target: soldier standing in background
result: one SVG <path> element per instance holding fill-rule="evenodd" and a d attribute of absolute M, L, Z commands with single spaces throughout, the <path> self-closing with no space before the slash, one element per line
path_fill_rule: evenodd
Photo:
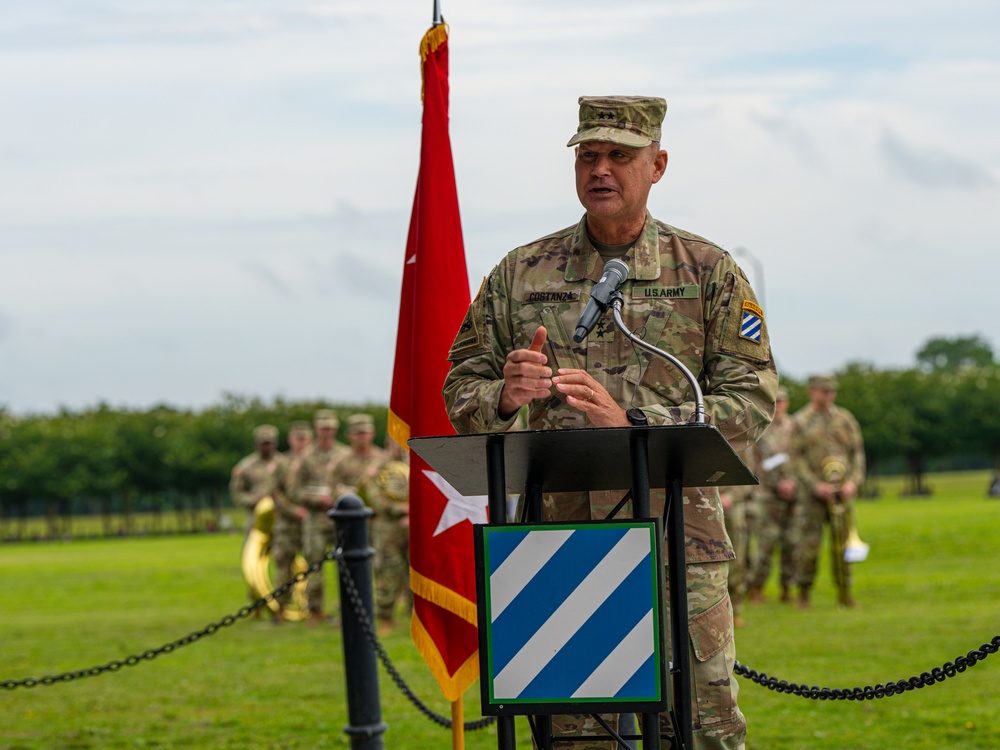
<path fill-rule="evenodd" d="M 755 447 L 761 483 L 757 495 L 760 512 L 758 547 L 750 572 L 748 596 L 750 603 L 760 603 L 763 599 L 763 590 L 770 575 L 775 549 L 779 550 L 779 578 L 782 602 L 792 602 L 791 589 L 795 582 L 793 528 L 797 495 L 797 484 L 792 471 L 792 464 L 789 452 L 793 426 L 788 414 L 789 398 L 785 388 L 779 388 L 774 419 Z"/>
<path fill-rule="evenodd" d="M 276 502 L 274 522 L 272 527 L 271 554 L 275 567 L 275 589 L 279 589 L 293 578 L 293 562 L 297 554 L 304 554 L 303 537 L 303 521 L 306 515 L 305 509 L 290 500 L 292 487 L 285 486 L 283 494 L 283 503 Z M 288 434 L 289 450 L 285 455 L 288 465 L 286 486 L 291 485 L 300 465 L 304 454 L 312 440 L 312 430 L 308 422 L 296 421 L 291 424 Z M 284 611 L 291 601 L 292 591 L 288 590 L 276 599 L 279 606 L 275 619 L 278 624 L 285 621 Z"/>
<path fill-rule="evenodd" d="M 293 478 L 291 497 L 294 503 L 304 509 L 303 528 L 303 545 L 306 558 L 310 565 L 323 559 L 327 550 L 334 542 L 334 524 L 326 514 L 334 506 L 334 497 L 330 477 L 337 464 L 349 452 L 346 446 L 337 442 L 336 437 L 339 421 L 334 411 L 322 408 L 314 414 L 315 441 L 304 452 Z M 326 614 L 324 609 L 325 597 L 324 568 L 308 575 L 306 590 L 309 613 L 308 624 L 315 625 L 325 622 Z"/>
<path fill-rule="evenodd" d="M 384 458 L 374 477 L 363 478 L 358 487 L 358 494 L 372 510 L 372 544 L 375 550 L 374 569 L 376 587 L 375 598 L 375 611 L 380 631 L 384 634 L 394 629 L 397 604 L 402 597 L 407 614 L 412 611 L 412 595 L 409 585 L 409 466 L 406 461 L 407 455 L 398 444 L 390 439 L 384 452 Z"/>
<path fill-rule="evenodd" d="M 235 505 L 247 509 L 248 515 L 245 527 L 246 536 L 254 525 L 257 505 L 264 497 L 270 497 L 276 509 L 288 503 L 285 489 L 288 481 L 288 463 L 284 456 L 276 452 L 278 431 L 276 427 L 265 424 L 254 428 L 255 451 L 239 461 L 232 471 L 229 486 L 230 495 Z M 255 600 L 255 596 L 251 592 L 250 599 Z M 255 610 L 258 617 L 261 610 Z"/>
<path fill-rule="evenodd" d="M 654 219 L 647 210 L 648 193 L 664 174 L 668 156 L 659 143 L 667 103 L 658 97 L 580 97 L 578 130 L 567 145 L 576 147 L 574 158 L 577 195 L 587 214 L 576 224 L 512 251 L 491 271 L 469 309 L 448 356 L 452 363 L 443 391 L 450 420 L 460 434 L 509 430 L 521 408 L 527 405 L 529 430 L 687 423 L 695 410 L 691 388 L 673 365 L 636 349 L 605 315 L 582 344 L 570 337 L 608 260 L 618 258 L 630 269 L 621 289 L 626 302 L 621 316 L 630 330 L 642 330 L 644 340 L 677 356 L 701 380 L 707 416 L 737 451 L 755 442 L 771 419 L 777 380 L 763 315 L 747 279 L 729 254 L 710 242 Z M 727 588 L 728 570 L 733 555 L 717 490 L 691 487 L 685 491 L 686 570 L 690 637 L 694 750 L 744 748 L 747 725 L 738 707 L 732 609 Z M 543 493 L 542 520 L 603 519 L 621 498 L 619 492 Z M 601 729 L 591 717 L 555 715 L 552 726 L 561 734 L 593 734 Z M 652 491 L 649 503 L 654 516 L 663 512 L 665 492 Z M 575 748 L 609 748 L 614 742 L 593 741 Z M 660 724 L 665 730 L 671 720 L 664 714 Z"/>
<path fill-rule="evenodd" d="M 254 509 L 262 498 L 278 494 L 284 480 L 284 471 L 288 468 L 284 457 L 276 451 L 278 432 L 276 427 L 264 424 L 254 428 L 255 451 L 241 459 L 232 470 L 229 486 L 229 491 L 234 504 L 250 511 L 246 529 L 252 527 Z"/>
<path fill-rule="evenodd" d="M 373 416 L 366 413 L 358 413 L 350 416 L 347 423 L 347 436 L 350 443 L 350 448 L 332 470 L 330 482 L 335 498 L 347 493 L 356 493 L 358 485 L 362 480 L 374 477 L 384 458 L 382 449 L 373 444 L 375 432 Z"/>
<path fill-rule="evenodd" d="M 866 466 L 862 435 L 858 422 L 850 412 L 835 404 L 837 384 L 833 375 L 813 375 L 808 380 L 809 403 L 793 415 L 792 451 L 793 469 L 801 495 L 796 507 L 795 532 L 796 581 L 799 587 L 799 607 L 805 609 L 810 608 L 810 592 L 815 579 L 824 526 L 829 523 L 833 513 L 843 513 L 848 518 L 853 512 L 853 500 L 865 478 Z M 850 565 L 844 563 L 844 605 L 851 607 L 858 606 L 851 595 Z"/>
<path fill-rule="evenodd" d="M 720 489 L 720 499 L 725 516 L 725 526 L 733 547 L 735 557 L 730 562 L 728 584 L 728 589 L 732 603 L 735 627 L 742 627 L 745 623 L 742 614 L 747 585 L 748 568 L 746 563 L 750 539 L 748 516 L 755 486 L 751 485 L 727 487 Z M 754 459 L 752 448 L 747 448 L 740 453 L 740 457 L 751 470 L 755 472 Z"/>

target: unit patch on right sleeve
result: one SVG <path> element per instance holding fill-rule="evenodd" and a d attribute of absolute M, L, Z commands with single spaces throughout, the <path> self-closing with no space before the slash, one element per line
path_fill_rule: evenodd
<path fill-rule="evenodd" d="M 485 278 L 477 295 L 470 305 L 449 352 L 448 360 L 453 362 L 484 353 L 490 349 L 486 341 L 485 326 L 485 311 L 486 295 L 482 293 L 488 282 Z"/>

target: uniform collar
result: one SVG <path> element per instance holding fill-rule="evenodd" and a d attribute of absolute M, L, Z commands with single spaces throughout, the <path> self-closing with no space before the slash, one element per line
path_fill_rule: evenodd
<path fill-rule="evenodd" d="M 658 242 L 658 229 L 650 213 L 647 210 L 645 221 L 639 237 L 634 245 L 623 258 L 632 270 L 632 276 L 637 280 L 654 280 L 660 277 L 660 260 Z M 591 242 L 586 230 L 586 214 L 574 229 L 571 255 L 568 261 L 564 277 L 567 282 L 576 282 L 586 278 L 595 282 L 599 280 L 604 266 L 603 260 Z"/>

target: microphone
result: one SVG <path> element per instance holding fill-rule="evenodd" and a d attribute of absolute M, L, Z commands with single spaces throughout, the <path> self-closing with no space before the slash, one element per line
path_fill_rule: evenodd
<path fill-rule="evenodd" d="M 589 335 L 603 313 L 608 309 L 611 297 L 621 286 L 628 277 L 629 271 L 627 264 L 618 258 L 613 258 L 606 263 L 601 277 L 594 288 L 589 301 L 579 319 L 573 338 L 575 342 L 580 343 Z"/>

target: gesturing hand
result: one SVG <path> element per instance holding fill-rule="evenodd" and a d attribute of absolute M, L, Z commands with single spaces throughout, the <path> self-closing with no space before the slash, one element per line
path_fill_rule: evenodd
<path fill-rule="evenodd" d="M 547 359 L 541 350 L 547 340 L 547 330 L 541 325 L 535 332 L 528 349 L 516 349 L 508 353 L 503 370 L 504 380 L 498 411 L 501 418 L 508 419 L 524 405 L 537 398 L 547 398 L 550 394 L 552 370 L 546 365 Z"/>

